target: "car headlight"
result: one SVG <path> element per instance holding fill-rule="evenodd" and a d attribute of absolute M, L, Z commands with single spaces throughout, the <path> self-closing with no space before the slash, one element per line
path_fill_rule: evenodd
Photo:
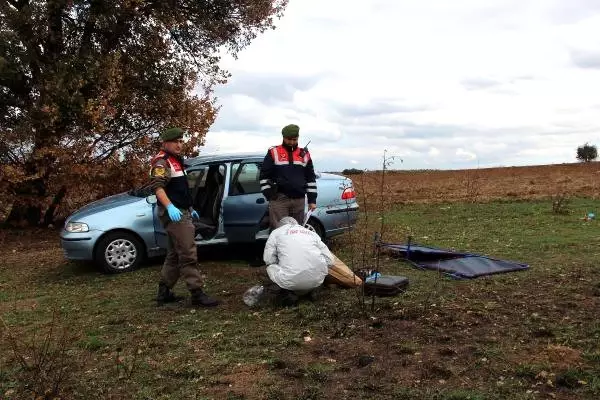
<path fill-rule="evenodd" d="M 76 233 L 81 232 L 88 232 L 89 228 L 87 224 L 78 222 L 70 222 L 65 225 L 65 230 L 68 232 Z"/>

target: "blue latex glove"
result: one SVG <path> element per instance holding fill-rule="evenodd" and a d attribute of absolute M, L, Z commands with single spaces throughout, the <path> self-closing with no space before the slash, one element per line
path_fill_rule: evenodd
<path fill-rule="evenodd" d="M 192 209 L 191 213 L 191 217 L 195 219 L 199 219 L 199 215 L 198 212 Z"/>
<path fill-rule="evenodd" d="M 376 273 L 372 273 L 372 274 L 365 278 L 365 282 L 373 282 L 377 279 L 381 277 L 381 274 L 377 272 Z"/>
<path fill-rule="evenodd" d="M 176 222 L 181 220 L 182 214 L 180 210 L 171 203 L 167 206 L 167 210 L 169 217 L 172 221 Z"/>

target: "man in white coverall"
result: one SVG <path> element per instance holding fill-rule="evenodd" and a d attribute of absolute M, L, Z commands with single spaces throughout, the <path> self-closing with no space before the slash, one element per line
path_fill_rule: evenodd
<path fill-rule="evenodd" d="M 299 296 L 309 295 L 313 290 L 321 285 L 328 274 L 328 269 L 334 262 L 334 256 L 316 233 L 298 224 L 295 218 L 287 216 L 281 219 L 276 229 L 272 231 L 266 243 L 263 255 L 264 262 L 267 266 L 266 271 L 270 281 L 278 286 L 282 306 L 293 306 L 297 304 Z"/>

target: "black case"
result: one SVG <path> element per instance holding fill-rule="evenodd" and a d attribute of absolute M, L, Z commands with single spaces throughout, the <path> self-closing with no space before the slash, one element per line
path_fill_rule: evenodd
<path fill-rule="evenodd" d="M 377 281 L 366 281 L 364 284 L 364 293 L 368 295 L 389 296 L 393 296 L 404 291 L 409 284 L 409 278 L 402 276 L 382 275 L 377 278 Z"/>

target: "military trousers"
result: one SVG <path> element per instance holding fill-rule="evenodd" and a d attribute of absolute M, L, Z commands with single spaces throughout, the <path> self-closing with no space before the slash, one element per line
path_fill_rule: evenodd
<path fill-rule="evenodd" d="M 305 205 L 305 198 L 290 198 L 280 193 L 274 198 L 269 201 L 269 217 L 271 229 L 276 229 L 279 221 L 284 217 L 289 216 L 294 218 L 302 226 L 305 215 L 304 213 Z"/>
<path fill-rule="evenodd" d="M 161 221 L 166 231 L 168 237 L 167 246 L 167 254 L 161 272 L 161 282 L 172 288 L 181 276 L 184 280 L 189 291 L 203 288 L 203 277 L 198 267 L 197 256 L 197 248 L 194 241 L 195 233 L 195 228 L 192 222 L 191 213 L 187 210 L 181 210 L 183 214 L 180 221 L 171 221 L 166 213 L 161 217 Z"/>

